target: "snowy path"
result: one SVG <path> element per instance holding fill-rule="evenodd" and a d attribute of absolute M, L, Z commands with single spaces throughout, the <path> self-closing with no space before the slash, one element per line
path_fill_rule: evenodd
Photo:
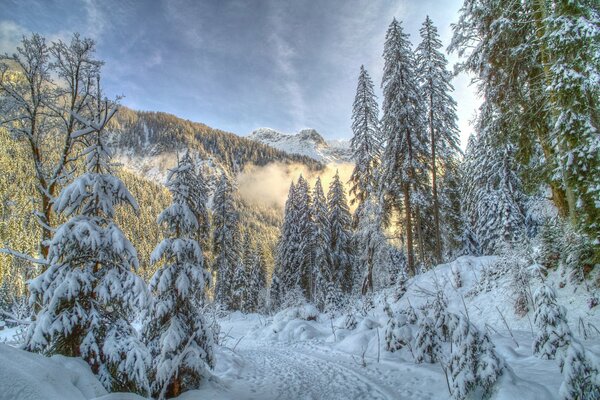
<path fill-rule="evenodd" d="M 434 366 L 417 368 L 411 365 L 383 360 L 379 364 L 374 360 L 368 360 L 367 367 L 361 367 L 359 358 L 331 348 L 327 343 L 309 341 L 290 344 L 261 341 L 244 336 L 245 332 L 241 329 L 231 334 L 232 338 L 229 342 L 232 346 L 243 336 L 236 348 L 235 353 L 242 361 L 235 374 L 222 382 L 225 387 L 222 393 L 237 399 L 376 399 L 434 399 L 447 398 L 447 390 L 440 370 Z"/>
<path fill-rule="evenodd" d="M 394 399 L 398 397 L 380 382 L 338 362 L 334 362 L 320 358 L 312 354 L 290 349 L 282 345 L 257 346 L 240 349 L 240 354 L 248 361 L 240 376 L 240 380 L 235 383 L 235 389 L 257 398 L 266 399 L 337 399 Z"/>

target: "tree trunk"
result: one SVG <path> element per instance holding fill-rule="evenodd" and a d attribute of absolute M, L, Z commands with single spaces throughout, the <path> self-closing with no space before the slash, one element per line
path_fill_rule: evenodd
<path fill-rule="evenodd" d="M 410 193 L 409 184 L 405 182 L 403 190 L 404 192 L 405 224 L 407 243 L 407 267 L 412 277 L 416 274 L 415 268 L 413 248 L 413 236 L 412 227 L 411 210 Z"/>
<path fill-rule="evenodd" d="M 363 296 L 366 295 L 369 290 L 373 291 L 373 280 L 372 276 L 373 266 L 373 250 L 370 246 L 368 250 L 367 263 L 367 273 L 363 282 L 362 288 L 361 292 Z"/>
<path fill-rule="evenodd" d="M 432 191 L 433 201 L 434 221 L 435 243 L 435 260 L 437 264 L 441 263 L 442 253 L 442 246 L 440 229 L 439 206 L 437 188 L 436 143 L 433 125 L 433 97 L 430 93 L 429 100 L 429 124 L 431 144 L 432 180 Z M 432 85 L 430 81 L 430 86 Z"/>

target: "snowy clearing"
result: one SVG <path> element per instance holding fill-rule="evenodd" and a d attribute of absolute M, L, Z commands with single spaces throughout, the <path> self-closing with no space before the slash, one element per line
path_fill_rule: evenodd
<path fill-rule="evenodd" d="M 340 315 L 331 319 L 325 314 L 319 314 L 317 320 L 312 320 L 316 311 L 311 306 L 284 310 L 272 317 L 235 312 L 220 320 L 221 330 L 225 338 L 215 353 L 217 362 L 212 377 L 198 389 L 184 393 L 179 398 L 188 400 L 203 399 L 442 399 L 450 398 L 441 364 L 416 364 L 409 348 L 392 353 L 385 350 L 383 335 L 387 317 L 384 311 L 384 299 L 391 297 L 391 291 L 381 291 L 374 296 L 373 307 L 366 316 L 356 315 L 357 325 L 351 330 L 343 328 L 345 315 Z M 397 309 L 407 306 L 409 301 L 416 308 L 427 299 L 424 293 L 438 284 L 449 298 L 449 307 L 459 312 L 466 307 L 473 322 L 480 327 L 488 326 L 497 351 L 509 366 L 492 395 L 492 399 L 557 399 L 562 377 L 556 360 L 542 360 L 532 355 L 532 333 L 528 326 L 528 316 L 518 319 L 511 310 L 501 310 L 512 333 L 512 337 L 494 306 L 504 302 L 491 300 L 506 295 L 508 282 L 498 281 L 498 286 L 478 295 L 467 295 L 477 284 L 479 276 L 494 258 L 490 257 L 463 257 L 454 262 L 442 265 L 409 281 L 406 294 L 391 307 Z M 50 358 L 16 349 L 7 345 L 0 345 L 0 399 L 140 399 L 137 395 L 113 393 L 108 395 L 85 363 L 80 360 L 57 356 Z M 585 307 L 586 293 L 565 286 L 557 292 L 567 308 L 573 331 L 577 332 L 575 321 L 581 316 L 590 324 L 600 325 L 597 310 Z M 586 350 L 600 354 L 600 337 L 596 335 L 584 342 Z M 455 288 L 449 284 L 450 275 L 457 272 L 462 275 L 462 288 Z M 1 332 L 0 339 L 9 343 L 17 330 L 13 328 Z M 560 279 L 560 274 L 554 273 L 549 279 Z"/>

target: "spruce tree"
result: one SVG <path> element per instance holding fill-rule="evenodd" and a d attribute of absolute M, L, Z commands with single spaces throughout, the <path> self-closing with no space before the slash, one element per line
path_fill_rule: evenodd
<path fill-rule="evenodd" d="M 383 107 L 382 129 L 387 144 L 382 159 L 381 177 L 382 191 L 389 201 L 385 202 L 401 209 L 404 215 L 404 230 L 406 237 L 406 248 L 409 272 L 414 275 L 416 270 L 415 265 L 413 236 L 415 227 L 413 216 L 419 217 L 418 209 L 423 206 L 422 202 L 423 196 L 418 195 L 424 191 L 424 180 L 427 180 L 428 169 L 425 161 L 429 159 L 428 141 L 424 129 L 425 110 L 415 70 L 415 60 L 409 41 L 400 24 L 394 18 L 387 32 L 383 54 L 385 62 L 382 83 L 384 100 Z"/>
<path fill-rule="evenodd" d="M 415 341 L 415 349 L 414 353 L 416 362 L 419 363 L 425 362 L 430 363 L 434 363 L 440 359 L 441 349 L 441 340 L 433 320 L 427 316 L 423 316 L 419 321 L 419 329 Z"/>
<path fill-rule="evenodd" d="M 31 303 L 40 307 L 34 322 L 30 325 L 24 347 L 32 351 L 84 358 L 107 390 L 146 393 L 149 385 L 146 375 L 148 361 L 146 348 L 138 339 L 130 321 L 135 312 L 145 305 L 147 298 L 146 284 L 134 272 L 139 266 L 136 250 L 113 220 L 116 206 L 122 204 L 138 211 L 138 205 L 121 180 L 113 175 L 113 166 L 102 128 L 113 114 L 108 106 L 101 112 L 102 104 L 98 101 L 98 114 L 92 122 L 77 116 L 88 128 L 73 133 L 72 138 L 86 142 L 85 173 L 64 188 L 54 203 L 55 212 L 69 219 L 55 231 L 48 250 L 48 268 L 30 283 Z"/>
<path fill-rule="evenodd" d="M 194 181 L 190 179 L 190 174 L 193 170 L 193 165 L 188 157 L 184 157 L 177 167 L 169 171 L 167 186 L 173 196 L 173 203 L 158 216 L 158 223 L 163 226 L 166 236 L 153 252 L 151 258 L 152 264 L 162 263 L 160 267 L 151 279 L 150 288 L 155 297 L 149 310 L 143 330 L 152 358 L 152 394 L 159 399 L 175 397 L 188 390 L 195 389 L 213 366 L 212 335 L 197 303 L 192 300 L 195 293 L 203 293 L 210 280 L 210 274 L 205 268 L 202 251 L 196 239 L 199 225 L 196 215 L 198 197 L 193 187 Z"/>
<path fill-rule="evenodd" d="M 294 182 L 292 182 L 289 190 L 287 199 L 284 210 L 284 218 L 280 233 L 275 256 L 275 269 L 273 274 L 270 292 L 272 306 L 276 308 L 280 306 L 290 288 L 296 282 L 292 282 L 291 273 L 293 269 L 293 261 L 298 248 L 298 243 L 294 224 L 296 217 L 296 188 Z"/>
<path fill-rule="evenodd" d="M 450 374 L 450 389 L 452 397 L 457 400 L 464 399 L 478 388 L 482 388 L 484 396 L 489 396 L 494 385 L 504 370 L 505 366 L 504 361 L 496 352 L 492 343 L 487 334 L 483 334 L 471 323 L 465 317 L 459 317 L 457 325 L 453 332 L 453 341 L 452 352 L 448 366 Z"/>
<path fill-rule="evenodd" d="M 362 282 L 357 282 L 357 286 L 361 285 L 361 292 L 364 296 L 368 291 L 373 291 L 373 271 L 376 265 L 380 265 L 384 263 L 383 256 L 383 249 L 386 244 L 386 238 L 382 229 L 383 211 L 379 202 L 373 195 L 369 195 L 363 204 L 362 208 L 357 211 L 358 219 L 358 223 L 355 236 L 357 245 L 356 258 L 356 269 L 355 273 L 357 278 L 362 278 Z"/>
<path fill-rule="evenodd" d="M 255 247 L 252 251 L 248 271 L 248 282 L 247 295 L 245 303 L 245 312 L 259 312 L 261 291 L 265 287 L 264 276 L 264 270 L 265 266 L 262 254 L 259 248 Z"/>
<path fill-rule="evenodd" d="M 564 378 L 559 390 L 560 400 L 591 400 L 600 398 L 600 365 L 589 354 L 581 343 L 573 339 L 570 343 L 563 358 L 560 360 L 560 365 Z"/>
<path fill-rule="evenodd" d="M 571 340 L 571 333 L 566 320 L 566 310 L 556 303 L 556 293 L 554 289 L 544 283 L 534 294 L 534 302 L 535 306 L 534 321 L 538 331 L 533 343 L 533 353 L 539 357 L 545 359 L 554 359 L 558 350 L 564 350 L 569 344 Z"/>
<path fill-rule="evenodd" d="M 378 167 L 382 148 L 382 141 L 378 117 L 379 111 L 372 81 L 364 66 L 361 66 L 355 99 L 353 104 L 352 123 L 353 136 L 351 141 L 351 145 L 355 166 L 350 179 L 351 188 L 348 193 L 352 196 L 351 204 L 358 203 L 357 217 L 368 195 L 374 191 L 376 182 L 375 171 Z"/>
<path fill-rule="evenodd" d="M 240 261 L 241 257 L 239 249 L 239 216 L 235 204 L 233 195 L 233 187 L 228 177 L 223 173 L 220 178 L 215 191 L 213 202 L 213 251 L 215 258 L 213 266 L 213 270 L 217 272 L 217 281 L 215 291 L 215 300 L 222 305 L 229 308 L 234 308 L 234 294 L 232 284 L 236 267 Z"/>
<path fill-rule="evenodd" d="M 344 293 L 348 293 L 352 290 L 353 274 L 353 257 L 351 225 L 351 217 L 346 198 L 345 190 L 339 176 L 338 171 L 331 182 L 327 196 L 330 247 L 331 263 L 331 268 L 333 275 L 333 279 L 332 283 L 336 283 Z"/>
<path fill-rule="evenodd" d="M 326 307 L 329 284 L 334 282 L 334 276 L 332 268 L 331 254 L 329 250 L 330 238 L 327 202 L 323 190 L 320 178 L 317 179 L 313 190 L 311 214 L 313 219 L 313 269 L 312 273 L 315 280 L 313 300 L 319 309 L 323 310 Z"/>
<path fill-rule="evenodd" d="M 190 193 L 190 206 L 197 219 L 198 223 L 197 239 L 203 248 L 208 244 L 210 227 L 209 216 L 207 207 L 209 191 L 208 184 L 204 176 L 196 166 L 194 161 L 191 156 L 188 150 L 183 157 L 181 162 L 192 167 L 185 171 L 183 180 L 188 182 Z"/>
<path fill-rule="evenodd" d="M 544 40 L 550 56 L 547 72 L 549 97 L 554 123 L 551 137 L 560 155 L 558 163 L 566 188 L 572 188 L 572 195 L 568 189 L 567 194 L 571 222 L 583 228 L 597 243 L 600 238 L 600 174 L 592 172 L 600 170 L 600 44 L 600 8 L 594 1 L 585 0 L 581 1 L 552 1 L 548 11 Z M 600 250 L 595 253 L 600 257 Z"/>
<path fill-rule="evenodd" d="M 313 296 L 314 277 L 313 274 L 313 228 L 311 212 L 311 202 L 310 191 L 308 183 L 301 174 L 296 185 L 295 195 L 296 199 L 295 203 L 296 209 L 294 223 L 293 223 L 296 233 L 296 237 L 298 248 L 298 252 L 296 253 L 293 267 L 297 276 L 296 281 L 307 299 L 312 300 Z"/>
<path fill-rule="evenodd" d="M 438 165 L 441 171 L 447 171 L 447 164 L 460 155 L 456 110 L 456 103 L 450 94 L 453 88 L 450 82 L 452 75 L 447 69 L 447 61 L 440 49 L 442 45 L 437 30 L 428 15 L 420 30 L 421 42 L 416 49 L 417 72 L 421 87 L 422 94 L 425 98 L 430 145 L 430 156 L 432 180 L 432 191 L 435 241 L 435 259 L 439 264 L 442 259 L 442 252 L 441 213 L 440 208 L 446 204 L 439 198 L 447 193 L 438 193 Z"/>

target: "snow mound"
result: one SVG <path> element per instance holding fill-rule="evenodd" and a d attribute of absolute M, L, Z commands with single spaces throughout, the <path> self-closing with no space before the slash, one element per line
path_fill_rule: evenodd
<path fill-rule="evenodd" d="M 59 356 L 47 357 L 17 349 L 0 343 L 0 400 L 71 400 L 91 399 L 107 395 L 106 391 L 83 360 Z"/>
<path fill-rule="evenodd" d="M 299 341 L 305 341 L 320 338 L 322 339 L 329 335 L 323 329 L 319 327 L 318 319 L 320 314 L 316 307 L 311 304 L 305 304 L 300 306 L 286 308 L 278 312 L 266 326 L 255 329 L 253 333 L 253 337 L 269 341 L 276 341 L 289 343 Z"/>

